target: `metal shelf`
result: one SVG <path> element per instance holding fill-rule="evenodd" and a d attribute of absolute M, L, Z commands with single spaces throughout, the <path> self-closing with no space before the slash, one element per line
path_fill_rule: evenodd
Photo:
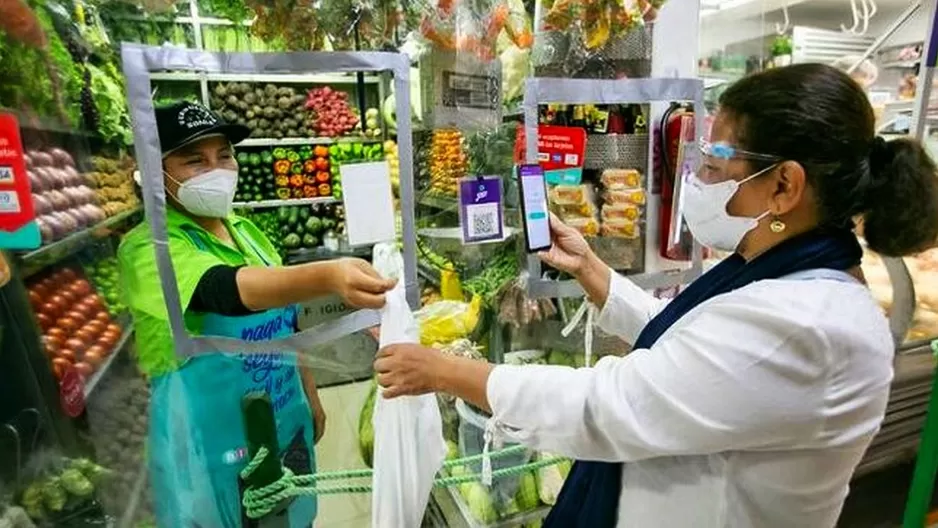
<path fill-rule="evenodd" d="M 336 138 L 328 137 L 301 137 L 297 138 L 248 138 L 237 144 L 238 147 L 261 147 L 268 146 L 273 147 L 288 146 L 321 145 L 351 143 L 355 143 L 370 144 L 384 142 L 379 138 L 351 137 L 340 137 Z"/>
<path fill-rule="evenodd" d="M 127 322 L 125 323 L 123 333 L 105 362 L 92 374 L 84 388 L 84 395 L 86 399 L 88 398 L 106 375 L 116 359 L 123 351 L 127 346 L 134 331 L 133 320 L 128 318 Z"/>
<path fill-rule="evenodd" d="M 210 82 L 247 82 L 270 83 L 295 83 L 318 84 L 357 84 L 357 75 L 329 74 L 278 74 L 274 73 L 260 74 L 227 74 L 192 72 L 154 72 L 150 74 L 150 81 L 190 81 L 195 82 L 204 80 Z M 364 74 L 364 80 L 365 84 L 378 84 L 380 80 L 379 76 Z"/>
<path fill-rule="evenodd" d="M 131 210 L 110 217 L 99 223 L 76 232 L 61 239 L 24 254 L 20 258 L 24 268 L 24 276 L 28 276 L 42 268 L 70 255 L 82 248 L 90 241 L 110 234 L 100 232 L 120 223 L 142 210 L 139 206 Z"/>
<path fill-rule="evenodd" d="M 340 202 L 336 197 L 328 197 L 306 198 L 298 199 L 276 200 L 265 200 L 253 202 L 236 202 L 232 204 L 235 209 L 252 209 L 271 208 L 285 206 L 312 205 L 313 204 L 330 204 Z"/>

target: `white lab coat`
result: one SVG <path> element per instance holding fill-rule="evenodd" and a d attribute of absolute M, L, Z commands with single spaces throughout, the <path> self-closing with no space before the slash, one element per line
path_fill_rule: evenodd
<path fill-rule="evenodd" d="M 882 422 L 893 372 L 894 347 L 886 319 L 866 288 L 854 281 L 778 279 L 758 282 L 700 304 L 671 327 L 650 349 L 636 350 L 624 358 L 605 357 L 592 368 L 576 369 L 552 366 L 497 366 L 486 386 L 496 428 L 505 436 L 536 448 L 581 459 L 625 462 L 618 527 L 833 528 L 848 492 L 850 476 Z M 614 273 L 609 296 L 596 324 L 630 343 L 664 303 Z"/>

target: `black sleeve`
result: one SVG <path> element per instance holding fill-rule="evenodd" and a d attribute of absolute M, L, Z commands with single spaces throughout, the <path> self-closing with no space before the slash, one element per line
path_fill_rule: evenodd
<path fill-rule="evenodd" d="M 197 285 L 189 304 L 189 309 L 198 312 L 212 313 L 229 316 L 243 316 L 255 313 L 243 305 L 237 285 L 236 275 L 241 266 L 218 265 L 211 268 L 203 274 Z"/>

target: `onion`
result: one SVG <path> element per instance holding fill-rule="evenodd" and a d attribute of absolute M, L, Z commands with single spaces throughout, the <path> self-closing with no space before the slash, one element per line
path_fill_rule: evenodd
<path fill-rule="evenodd" d="M 52 190 L 44 194 L 50 201 L 55 211 L 62 211 L 70 207 L 71 205 L 70 201 L 67 195 L 60 191 L 56 190 Z"/>
<path fill-rule="evenodd" d="M 39 151 L 34 151 L 32 155 L 33 157 L 33 162 L 36 166 L 43 167 L 52 166 L 54 163 L 53 157 L 49 154 L 45 152 Z"/>
<path fill-rule="evenodd" d="M 60 148 L 53 148 L 48 152 L 52 159 L 55 166 L 59 167 L 74 166 L 74 161 L 69 153 Z"/>
<path fill-rule="evenodd" d="M 67 165 L 61 169 L 65 175 L 69 186 L 76 186 L 84 184 L 84 179 L 80 173 L 71 165 Z"/>
<path fill-rule="evenodd" d="M 39 194 L 33 194 L 32 197 L 35 213 L 38 216 L 44 215 L 49 213 L 53 211 L 53 207 L 51 201 L 47 198 Z"/>
<path fill-rule="evenodd" d="M 34 172 L 30 170 L 27 170 L 27 176 L 30 184 L 31 192 L 37 193 L 41 192 L 45 190 L 45 181 Z"/>

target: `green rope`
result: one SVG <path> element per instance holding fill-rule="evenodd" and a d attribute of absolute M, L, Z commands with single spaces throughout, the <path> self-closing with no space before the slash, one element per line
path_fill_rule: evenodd
<path fill-rule="evenodd" d="M 289 469 L 284 467 L 282 477 L 269 485 L 257 488 L 250 487 L 244 492 L 242 503 L 249 518 L 256 519 L 266 516 L 286 501 L 297 497 L 353 493 L 370 493 L 373 488 L 369 485 L 351 485 L 328 487 L 314 487 L 317 481 L 337 480 L 348 478 L 369 478 L 373 475 L 373 470 L 346 470 L 306 475 L 295 475 Z M 569 460 L 563 457 L 554 457 L 546 459 L 492 471 L 493 480 L 512 476 L 557 464 Z M 481 480 L 480 474 L 469 474 L 434 479 L 434 487 L 448 487 Z M 241 472 L 242 479 L 247 480 L 270 452 L 262 446 Z M 485 455 L 480 454 L 467 457 L 445 461 L 443 466 L 448 468 L 481 460 Z M 499 458 L 526 450 L 523 446 L 513 446 L 490 454 L 489 458 Z"/>

